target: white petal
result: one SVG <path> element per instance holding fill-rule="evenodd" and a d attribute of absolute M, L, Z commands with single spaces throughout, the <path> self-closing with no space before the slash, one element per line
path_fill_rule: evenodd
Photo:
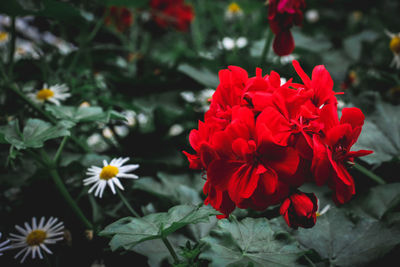
<path fill-rule="evenodd" d="M 136 179 L 140 178 L 138 176 L 134 174 L 129 174 L 121 173 L 116 175 L 118 176 L 116 177 L 121 178 L 127 178 Z"/>

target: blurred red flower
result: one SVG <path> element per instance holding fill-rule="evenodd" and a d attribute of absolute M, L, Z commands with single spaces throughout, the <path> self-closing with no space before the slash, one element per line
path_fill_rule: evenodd
<path fill-rule="evenodd" d="M 105 19 L 105 24 L 108 25 L 114 25 L 117 29 L 118 31 L 123 32 L 129 28 L 133 23 L 133 18 L 132 14 L 130 10 L 124 7 L 121 7 L 111 6 L 107 12 L 109 12 L 108 13 Z"/>
<path fill-rule="evenodd" d="M 268 18 L 271 30 L 275 35 L 273 46 L 274 51 L 277 55 L 282 56 L 289 55 L 294 49 L 295 45 L 293 37 L 290 30 L 292 26 L 297 25 L 302 25 L 303 15 L 302 9 L 304 9 L 306 5 L 305 0 L 270 0 L 269 3 Z"/>
<path fill-rule="evenodd" d="M 194 12 L 192 6 L 184 3 L 184 0 L 151 0 L 150 6 L 153 10 L 152 12 L 154 20 L 160 27 L 164 28 L 169 27 L 173 27 L 180 31 L 187 31 L 194 17 Z"/>

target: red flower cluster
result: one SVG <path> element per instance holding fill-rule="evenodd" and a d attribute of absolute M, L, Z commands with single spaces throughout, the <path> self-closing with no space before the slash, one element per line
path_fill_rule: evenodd
<path fill-rule="evenodd" d="M 194 12 L 191 6 L 184 3 L 184 0 L 152 0 L 150 4 L 152 9 L 153 17 L 155 21 L 160 27 L 164 28 L 169 27 L 173 27 L 180 31 L 187 31 L 188 28 L 194 17 Z"/>
<path fill-rule="evenodd" d="M 346 164 L 353 161 L 355 157 L 366 155 L 373 151 L 350 151 L 351 146 L 355 143 L 360 133 L 365 117 L 358 108 L 344 108 L 339 122 L 337 112 L 337 101 L 333 88 L 333 82 L 329 73 L 322 65 L 314 68 L 311 80 L 304 72 L 296 60 L 292 63 L 304 84 L 293 83 L 291 79 L 282 85 L 279 74 L 273 71 L 268 75 L 262 76 L 261 68 L 256 70 L 256 77 L 249 78 L 246 71 L 234 65 L 219 72 L 220 83 L 212 98 L 210 108 L 206 113 L 204 122 L 199 121 L 198 128 L 191 131 L 189 141 L 196 154 L 185 153 L 190 163 L 190 168 L 206 170 L 207 180 L 203 189 L 207 197 L 205 202 L 224 214 L 220 218 L 228 216 L 236 207 L 263 210 L 269 206 L 283 203 L 280 211 L 290 226 L 311 227 L 315 222 L 315 213 L 317 209 L 317 202 L 314 195 L 301 193 L 297 188 L 307 181 L 313 181 L 318 185 L 326 184 L 335 192 L 334 199 L 338 204 L 347 202 L 355 192 L 353 179 L 346 170 Z"/>
<path fill-rule="evenodd" d="M 130 10 L 124 7 L 119 7 L 113 6 L 109 8 L 108 13 L 108 14 L 105 19 L 105 24 L 108 25 L 114 25 L 117 29 L 118 31 L 123 32 L 129 28 L 132 24 L 133 22 L 133 18 L 132 14 Z"/>
<path fill-rule="evenodd" d="M 273 44 L 273 48 L 276 54 L 280 56 L 284 56 L 290 54 L 294 49 L 295 45 L 293 37 L 290 30 L 293 25 L 302 25 L 303 16 L 302 9 L 306 7 L 305 0 L 270 0 L 269 3 L 268 18 L 271 30 L 275 34 L 275 38 Z"/>

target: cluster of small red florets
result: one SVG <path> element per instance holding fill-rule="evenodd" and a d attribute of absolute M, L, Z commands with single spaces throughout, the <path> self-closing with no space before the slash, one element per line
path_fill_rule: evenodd
<path fill-rule="evenodd" d="M 194 12 L 193 7 L 189 5 L 184 3 L 184 0 L 151 0 L 150 5 L 152 9 L 152 13 L 154 20 L 160 27 L 164 28 L 168 27 L 172 27 L 180 31 L 186 31 L 194 18 Z"/>
<path fill-rule="evenodd" d="M 108 10 L 108 11 L 107 15 L 105 19 L 105 24 L 108 25 L 114 25 L 117 29 L 118 31 L 123 32 L 129 28 L 133 23 L 133 16 L 131 12 L 128 8 L 123 7 L 111 6 Z"/>
<path fill-rule="evenodd" d="M 337 102 L 331 77 L 323 65 L 314 68 L 311 80 L 304 72 L 297 61 L 293 61 L 294 68 L 304 83 L 293 83 L 291 79 L 282 85 L 279 74 L 273 71 L 268 75 L 263 76 L 261 68 L 256 70 L 256 76 L 249 78 L 247 72 L 240 67 L 232 66 L 219 72 L 220 83 L 212 98 L 210 107 L 205 115 L 204 122 L 199 121 L 198 128 L 191 131 L 189 141 L 196 154 L 185 153 L 190 163 L 191 168 L 204 170 L 208 177 L 203 189 L 207 197 L 204 204 L 210 204 L 223 214 L 219 218 L 227 217 L 236 207 L 262 210 L 272 205 L 281 204 L 280 212 L 290 227 L 312 227 L 316 222 L 317 200 L 314 195 L 301 192 L 297 189 L 306 182 L 314 182 L 320 186 L 326 184 L 334 191 L 333 198 L 337 204 L 348 202 L 355 193 L 354 181 L 346 169 L 347 164 L 353 162 L 354 158 L 366 155 L 373 151 L 350 151 L 351 147 L 357 140 L 364 122 L 364 115 L 359 108 L 343 108 L 340 121 L 338 117 Z"/>

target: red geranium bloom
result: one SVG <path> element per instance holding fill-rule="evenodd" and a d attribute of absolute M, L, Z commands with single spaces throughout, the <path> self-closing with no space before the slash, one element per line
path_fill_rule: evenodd
<path fill-rule="evenodd" d="M 324 129 L 324 136 L 314 135 L 313 139 L 314 147 L 314 156 L 312 162 L 312 169 L 317 185 L 321 185 L 327 182 L 335 191 L 334 201 L 342 204 L 350 200 L 355 193 L 355 188 L 353 179 L 346 169 L 345 165 L 349 162 L 353 162 L 355 157 L 364 156 L 374 152 L 368 150 L 350 151 L 351 147 L 357 140 L 361 132 L 362 126 L 364 122 L 364 116 L 360 109 L 356 108 L 344 108 L 342 111 L 342 116 L 339 122 L 333 108 L 332 105 L 325 106 L 323 111 L 320 116 L 327 122 Z"/>
<path fill-rule="evenodd" d="M 252 111 L 246 107 L 234 107 L 232 114 L 232 123 L 223 131 L 216 133 L 211 141 L 212 146 L 217 152 L 219 156 L 209 164 L 207 171 L 207 176 L 211 184 L 221 191 L 228 191 L 230 198 L 239 206 L 242 201 L 251 197 L 258 186 L 262 186 L 266 194 L 271 194 L 275 193 L 278 183 L 278 175 L 292 175 L 296 172 L 299 162 L 299 158 L 295 149 L 283 146 L 276 142 L 264 121 L 255 120 Z"/>
<path fill-rule="evenodd" d="M 194 17 L 194 12 L 191 6 L 184 3 L 184 0 L 152 0 L 150 4 L 153 10 L 153 16 L 155 21 L 160 27 L 165 28 L 170 26 L 180 31 L 187 31 L 188 28 Z"/>
<path fill-rule="evenodd" d="M 109 12 L 105 20 L 106 25 L 115 25 L 118 31 L 123 32 L 129 28 L 132 24 L 133 23 L 133 19 L 132 14 L 130 10 L 124 7 L 119 7 L 113 6 L 111 7 L 110 7 L 108 12 Z"/>
<path fill-rule="evenodd" d="M 318 202 L 316 196 L 312 193 L 305 193 L 298 191 L 291 195 L 283 202 L 280 208 L 280 214 L 282 215 L 289 227 L 296 229 L 300 226 L 304 228 L 310 228 L 314 226 L 316 222 L 316 213 L 318 209 Z"/>
<path fill-rule="evenodd" d="M 248 77 L 246 70 L 233 66 L 219 72 L 220 83 L 212 98 L 210 108 L 205 115 L 204 122 L 199 122 L 198 128 L 191 131 L 189 141 L 196 154 L 185 153 L 190 163 L 191 168 L 200 169 L 206 172 L 208 178 L 202 190 L 207 196 L 204 204 L 210 204 L 223 214 L 217 218 L 226 218 L 236 207 L 262 210 L 272 205 L 282 204 L 281 212 L 290 227 L 312 227 L 315 223 L 317 207 L 315 195 L 298 192 L 298 188 L 306 181 L 315 182 L 319 185 L 326 183 L 335 191 L 335 202 L 344 204 L 354 193 L 354 182 L 345 168 L 345 163 L 354 161 L 354 157 L 366 155 L 372 152 L 363 150 L 354 152 L 349 150 L 360 134 L 364 116 L 359 109 L 344 109 L 340 123 L 337 114 L 337 103 L 332 80 L 327 70 L 322 66 L 314 67 L 311 80 L 301 68 L 298 62 L 294 60 L 293 64 L 304 84 L 293 83 L 291 79 L 286 84 L 281 84 L 280 77 L 275 71 L 263 77 L 261 69 L 256 68 L 256 77 Z M 285 12 L 293 12 L 289 5 L 283 5 Z"/>
<path fill-rule="evenodd" d="M 293 25 L 301 25 L 303 18 L 303 14 L 301 9 L 305 8 L 305 0 L 270 0 L 269 3 L 268 18 L 271 30 L 275 34 L 275 38 L 273 44 L 273 48 L 276 54 L 280 56 L 284 56 L 290 54 L 294 49 L 295 45 L 293 37 L 290 30 Z"/>

